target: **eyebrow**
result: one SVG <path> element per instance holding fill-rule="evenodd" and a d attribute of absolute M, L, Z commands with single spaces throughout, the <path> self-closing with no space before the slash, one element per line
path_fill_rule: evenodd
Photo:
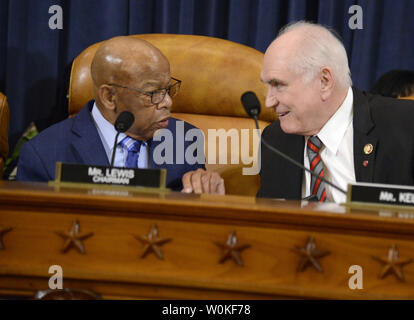
<path fill-rule="evenodd" d="M 267 84 L 270 84 L 272 86 L 282 85 L 286 85 L 286 81 L 285 83 L 284 81 L 274 78 L 267 81 L 263 81 L 263 80 L 261 81 Z"/>
<path fill-rule="evenodd" d="M 150 80 L 146 81 L 144 85 L 157 85 L 161 82 L 158 80 Z"/>
<path fill-rule="evenodd" d="M 153 90 L 159 90 L 160 88 L 160 83 L 156 80 L 148 80 L 145 84 L 144 82 L 143 88 L 148 88 L 148 87 L 152 88 L 156 88 Z M 167 86 L 171 85 L 172 80 L 170 77 L 170 79 Z"/>

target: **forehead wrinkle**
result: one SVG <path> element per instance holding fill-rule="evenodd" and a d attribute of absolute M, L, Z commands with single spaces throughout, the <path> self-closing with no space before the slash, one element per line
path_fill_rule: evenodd
<path fill-rule="evenodd" d="M 133 67 L 127 68 L 124 71 L 127 77 L 128 81 L 135 84 L 144 85 L 160 85 L 160 81 L 164 82 L 166 77 L 164 74 L 168 73 L 161 72 L 159 69 L 155 68 L 150 64 L 140 65 L 137 64 Z M 169 80 L 169 74 L 168 77 Z"/>

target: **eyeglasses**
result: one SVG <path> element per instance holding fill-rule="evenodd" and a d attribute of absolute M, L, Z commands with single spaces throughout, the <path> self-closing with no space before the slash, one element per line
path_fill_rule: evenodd
<path fill-rule="evenodd" d="M 172 84 L 166 88 L 155 90 L 150 92 L 144 91 L 139 89 L 121 85 L 112 83 L 108 84 L 108 85 L 117 87 L 124 88 L 138 92 L 147 95 L 151 97 L 151 103 L 153 104 L 157 104 L 161 103 L 164 99 L 167 92 L 171 98 L 175 97 L 179 91 L 180 86 L 182 81 L 171 77 L 171 79 L 175 81 L 176 82 Z"/>

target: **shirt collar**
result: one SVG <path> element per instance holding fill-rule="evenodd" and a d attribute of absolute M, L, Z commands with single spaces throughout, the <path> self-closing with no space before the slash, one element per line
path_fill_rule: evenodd
<path fill-rule="evenodd" d="M 335 113 L 328 121 L 317 135 L 327 149 L 334 154 L 336 154 L 338 150 L 340 144 L 344 136 L 349 125 L 352 121 L 353 117 L 353 92 L 351 86 L 348 90 L 347 95 L 343 103 Z"/>
<path fill-rule="evenodd" d="M 112 124 L 107 120 L 104 118 L 100 111 L 95 102 L 92 109 L 92 116 L 101 134 L 101 136 L 109 149 L 111 151 L 113 150 L 113 146 L 117 132 L 113 124 Z M 126 137 L 125 133 L 120 133 L 118 140 L 119 141 Z"/>

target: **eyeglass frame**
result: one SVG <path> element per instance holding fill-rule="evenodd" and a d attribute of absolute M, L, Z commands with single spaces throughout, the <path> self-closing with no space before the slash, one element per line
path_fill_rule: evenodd
<path fill-rule="evenodd" d="M 147 95 L 151 97 L 151 103 L 154 104 L 158 104 L 164 101 L 167 91 L 171 98 L 175 97 L 179 91 L 182 81 L 178 79 L 171 77 L 171 79 L 177 81 L 177 82 L 171 85 L 166 88 L 158 89 L 150 92 L 135 88 L 127 86 L 117 84 L 113 83 L 108 83 L 107 85 L 123 88 L 125 88 L 131 90 Z M 165 90 L 163 97 L 159 102 L 155 103 L 153 101 L 154 92 Z M 170 95 L 170 89 L 174 86 L 178 86 L 177 90 L 175 95 L 173 96 Z"/>

